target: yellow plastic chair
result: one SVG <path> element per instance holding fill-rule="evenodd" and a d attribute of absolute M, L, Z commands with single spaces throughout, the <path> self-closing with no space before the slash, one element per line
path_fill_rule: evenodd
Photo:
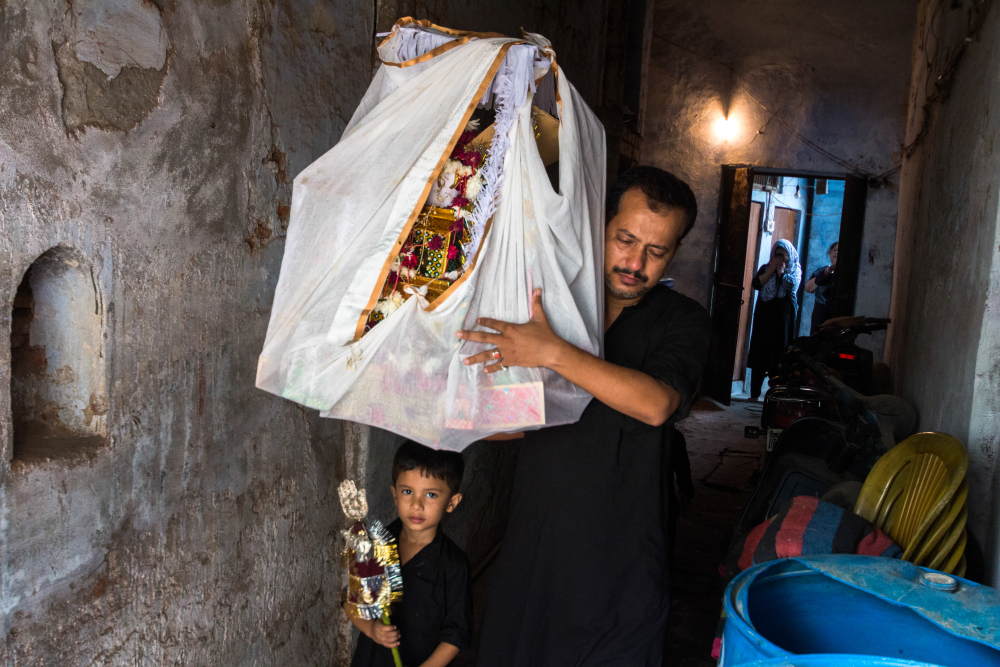
<path fill-rule="evenodd" d="M 966 524 L 968 515 L 968 507 L 963 507 L 952 528 L 942 541 L 933 548 L 932 556 L 927 563 L 914 560 L 915 564 L 925 565 L 934 569 L 941 569 L 951 561 L 956 547 L 960 545 L 958 556 L 962 555 L 967 538 Z"/>
<path fill-rule="evenodd" d="M 943 572 L 954 574 L 961 577 L 965 577 L 966 565 L 966 557 L 964 552 L 967 542 L 967 532 L 963 530 L 959 540 L 953 549 L 947 560 L 943 563 L 939 569 Z"/>
<path fill-rule="evenodd" d="M 954 521 L 934 525 L 939 517 L 955 508 L 951 505 L 960 498 L 964 507 L 965 496 L 959 494 L 968 466 L 968 456 L 963 444 L 951 435 L 940 433 L 922 433 L 911 436 L 882 456 L 869 473 L 855 507 L 855 513 L 870 521 L 904 549 L 903 559 L 913 561 L 926 534 L 934 527 L 943 536 L 949 532 Z M 943 563 L 957 568 L 964 553 L 964 540 L 959 538 Z M 962 512 L 960 506 L 956 518 Z M 962 549 L 956 552 L 960 544 Z"/>
<path fill-rule="evenodd" d="M 959 535 L 965 527 L 968 511 L 966 505 L 968 493 L 968 481 L 964 479 L 958 491 L 950 503 L 947 511 L 938 516 L 934 523 L 925 533 L 915 554 L 912 563 L 919 565 L 923 565 L 937 569 L 958 540 Z"/>

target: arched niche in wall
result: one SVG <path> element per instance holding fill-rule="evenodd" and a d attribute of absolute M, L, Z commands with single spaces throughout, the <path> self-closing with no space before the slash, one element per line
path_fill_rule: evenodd
<path fill-rule="evenodd" d="M 14 297 L 11 324 L 11 402 L 13 433 L 13 460 L 41 461 L 91 455 L 106 442 L 106 415 L 109 405 L 106 392 L 102 302 L 89 261 L 73 248 L 61 245 L 50 249 L 33 262 L 25 274 Z"/>

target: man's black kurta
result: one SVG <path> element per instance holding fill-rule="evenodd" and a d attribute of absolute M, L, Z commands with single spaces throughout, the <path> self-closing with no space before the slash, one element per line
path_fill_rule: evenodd
<path fill-rule="evenodd" d="M 594 398 L 577 423 L 528 433 L 520 446 L 506 534 L 492 572 L 478 657 L 480 667 L 640 666 L 661 664 L 669 599 L 666 543 L 662 513 L 665 488 L 662 463 L 664 426 L 653 427 L 617 412 Z M 683 402 L 670 422 L 687 415 L 706 359 L 710 330 L 710 317 L 697 302 L 658 285 L 636 305 L 625 308 L 605 334 L 605 358 L 612 363 L 646 373 L 677 390 Z"/>
<path fill-rule="evenodd" d="M 391 621 L 400 631 L 399 652 L 405 667 L 417 667 L 430 656 L 442 641 L 462 649 L 471 648 L 472 612 L 472 597 L 469 562 L 466 555 L 439 527 L 433 541 L 423 548 L 402 566 L 403 586 L 403 600 L 392 605 Z M 355 667 L 395 667 L 391 650 L 376 644 L 365 635 L 361 633 L 351 665 Z M 403 525 L 398 518 L 386 528 L 397 540 Z"/>

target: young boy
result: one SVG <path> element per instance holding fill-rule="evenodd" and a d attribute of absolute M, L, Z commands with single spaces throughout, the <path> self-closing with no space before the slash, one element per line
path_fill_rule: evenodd
<path fill-rule="evenodd" d="M 381 621 L 351 620 L 361 632 L 351 667 L 394 667 L 391 647 L 398 647 L 404 667 L 445 667 L 462 649 L 471 647 L 472 612 L 472 592 L 469 563 L 466 554 L 439 529 L 441 519 L 456 508 L 462 497 L 458 491 L 464 471 L 464 461 L 460 453 L 434 450 L 406 440 L 395 454 L 392 472 L 392 495 L 400 517 L 387 528 L 397 538 L 403 578 L 403 600 L 393 605 L 390 614 L 393 625 L 387 626 Z"/>

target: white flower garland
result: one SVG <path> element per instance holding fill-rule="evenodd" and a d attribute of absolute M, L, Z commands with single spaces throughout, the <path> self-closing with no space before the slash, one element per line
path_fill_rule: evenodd
<path fill-rule="evenodd" d="M 482 182 L 471 218 L 468 243 L 463 246 L 463 251 L 468 263 L 472 261 L 481 241 L 487 222 L 497 209 L 500 187 L 503 181 L 504 161 L 510 146 L 509 134 L 517 113 L 517 100 L 514 71 L 518 61 L 509 52 L 496 76 L 499 83 L 494 100 L 494 109 L 496 113 L 495 129 L 485 163 L 481 171 Z"/>

